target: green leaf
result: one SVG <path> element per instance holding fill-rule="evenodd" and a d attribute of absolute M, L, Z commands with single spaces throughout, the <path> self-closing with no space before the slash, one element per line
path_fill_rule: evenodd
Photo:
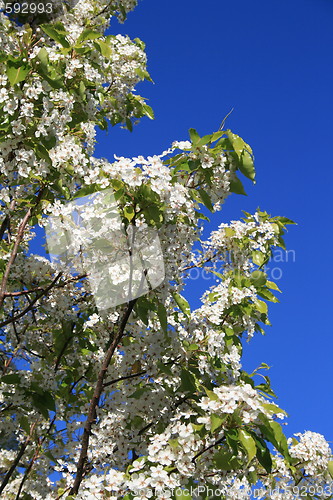
<path fill-rule="evenodd" d="M 234 176 L 230 181 L 230 191 L 233 193 L 238 194 L 247 195 L 245 191 L 242 183 L 237 176 Z"/>
<path fill-rule="evenodd" d="M 203 431 L 205 426 L 203 425 L 205 424 L 197 424 L 191 423 L 191 424 L 193 428 L 196 433 L 199 433 Z"/>
<path fill-rule="evenodd" d="M 142 107 L 144 114 L 145 115 L 152 120 L 154 119 L 154 112 L 152 108 L 149 105 L 145 104 Z"/>
<path fill-rule="evenodd" d="M 157 366 L 162 373 L 164 373 L 169 376 L 172 377 L 173 375 L 171 368 L 168 366 L 163 364 L 162 362 L 158 361 L 157 362 Z"/>
<path fill-rule="evenodd" d="M 112 50 L 110 46 L 105 42 L 101 40 L 98 40 L 94 42 L 95 49 L 96 48 L 100 51 L 104 58 L 105 57 L 106 59 L 110 59 L 112 55 Z"/>
<path fill-rule="evenodd" d="M 130 398 L 139 399 L 147 392 L 147 388 L 145 387 L 144 387 L 136 390 L 135 392 L 128 396 Z"/>
<path fill-rule="evenodd" d="M 59 43 L 65 48 L 70 48 L 70 45 L 67 39 L 66 40 L 65 32 L 60 29 L 56 29 L 54 26 L 47 24 L 44 24 L 40 25 L 41 29 L 52 39 L 58 43 Z"/>
<path fill-rule="evenodd" d="M 46 137 L 42 137 L 41 140 L 42 143 L 47 150 L 49 150 L 53 148 L 56 144 L 56 137 L 54 136 L 50 136 Z"/>
<path fill-rule="evenodd" d="M 44 417 L 44 418 L 48 419 L 48 410 L 56 411 L 55 410 L 55 403 L 54 399 L 50 393 L 44 390 L 42 394 L 36 393 L 31 393 L 31 395 L 33 402 L 35 406 L 41 413 Z"/>
<path fill-rule="evenodd" d="M 148 325 L 149 319 L 149 311 L 154 310 L 155 310 L 155 305 L 148 300 L 144 297 L 140 297 L 137 301 L 135 306 L 135 310 L 137 313 L 139 317 L 144 323 L 144 324 Z"/>
<path fill-rule="evenodd" d="M 328 464 L 328 471 L 332 479 L 333 479 L 333 461 L 329 461 Z"/>
<path fill-rule="evenodd" d="M 225 430 L 225 434 L 226 440 L 228 445 L 232 451 L 234 456 L 237 456 L 239 447 L 239 438 L 238 433 L 236 428 L 233 428 Z"/>
<path fill-rule="evenodd" d="M 214 133 L 213 133 L 210 140 L 210 143 L 212 143 L 219 139 L 221 136 L 222 138 L 222 136 L 224 132 L 223 131 L 219 131 Z"/>
<path fill-rule="evenodd" d="M 225 421 L 227 417 L 227 415 L 224 417 L 223 418 L 215 414 L 211 414 L 210 418 L 211 424 L 211 431 L 214 432 L 222 426 L 222 425 Z"/>
<path fill-rule="evenodd" d="M 211 137 L 213 136 L 209 135 L 206 135 L 201 138 L 200 139 L 196 145 L 197 147 L 201 146 L 206 145 L 206 144 L 211 142 Z"/>
<path fill-rule="evenodd" d="M 272 221 L 276 220 L 280 222 L 284 225 L 290 224 L 297 225 L 297 223 L 290 219 L 282 216 L 276 216 L 278 217 L 274 217 L 270 220 Z"/>
<path fill-rule="evenodd" d="M 225 227 L 224 230 L 225 234 L 227 237 L 231 237 L 235 236 L 236 233 L 234 229 L 230 227 Z"/>
<path fill-rule="evenodd" d="M 169 438 L 168 443 L 170 446 L 170 447 L 175 449 L 179 448 L 179 441 L 176 439 L 170 439 Z"/>
<path fill-rule="evenodd" d="M 266 275 L 264 272 L 256 270 L 257 271 L 252 272 L 250 278 L 252 283 L 256 286 L 261 286 L 265 284 L 267 280 L 266 279 Z"/>
<path fill-rule="evenodd" d="M 179 294 L 175 292 L 172 293 L 172 294 L 175 301 L 178 306 L 183 313 L 188 317 L 189 317 L 191 313 L 190 306 L 186 299 Z"/>
<path fill-rule="evenodd" d="M 159 302 L 157 308 L 157 312 L 158 316 L 162 329 L 165 332 L 163 333 L 167 333 L 167 328 L 168 324 L 167 317 L 167 312 L 163 303 Z"/>
<path fill-rule="evenodd" d="M 21 379 L 19 375 L 20 374 L 14 373 L 6 375 L 5 375 L 1 377 L 1 382 L 7 383 L 8 384 L 19 384 Z"/>
<path fill-rule="evenodd" d="M 95 184 L 90 184 L 92 185 L 87 185 L 80 189 L 74 194 L 73 199 L 74 199 L 86 196 L 94 193 L 100 191 L 100 188 Z"/>
<path fill-rule="evenodd" d="M 214 401 L 219 401 L 219 398 L 217 394 L 210 390 L 205 387 L 204 388 L 204 389 L 206 393 L 206 394 L 209 398 L 210 399 Z"/>
<path fill-rule="evenodd" d="M 242 153 L 240 158 L 239 169 L 245 176 L 253 181 L 254 181 L 255 177 L 255 170 L 252 157 L 248 152 L 244 150 Z"/>
<path fill-rule="evenodd" d="M 280 408 L 276 405 L 271 403 L 263 403 L 262 405 L 271 415 L 279 413 L 281 413 L 285 415 L 287 415 L 286 411 Z"/>
<path fill-rule="evenodd" d="M 45 160 L 50 164 L 52 163 L 47 150 L 42 144 L 38 143 L 34 143 L 33 146 L 33 148 L 35 152 L 37 157 Z"/>
<path fill-rule="evenodd" d="M 258 295 L 265 299 L 275 303 L 279 302 L 279 300 L 273 294 L 270 290 L 266 289 L 260 289 L 262 290 L 258 291 Z"/>
<path fill-rule="evenodd" d="M 141 68 L 136 68 L 136 70 L 135 70 L 139 77 L 143 80 L 147 80 L 151 82 L 153 82 L 152 77 L 151 79 L 149 72 Z"/>
<path fill-rule="evenodd" d="M 125 206 L 123 210 L 124 217 L 129 221 L 131 221 L 133 219 L 134 215 L 134 210 L 133 206 Z"/>
<path fill-rule="evenodd" d="M 236 457 L 230 452 L 226 451 L 218 451 L 213 457 L 213 461 L 217 467 L 221 470 L 236 470 L 240 468 L 242 464 L 241 464 L 240 460 Z"/>
<path fill-rule="evenodd" d="M 190 139 L 194 146 L 199 142 L 200 138 L 199 134 L 197 132 L 194 128 L 190 128 L 189 131 L 189 133 Z"/>
<path fill-rule="evenodd" d="M 99 32 L 94 31 L 88 28 L 89 29 L 86 29 L 82 32 L 77 41 L 78 45 L 79 44 L 84 41 L 89 40 L 93 40 L 97 38 L 101 38 L 102 34 Z"/>
<path fill-rule="evenodd" d="M 44 405 L 50 410 L 55 411 L 56 407 L 55 406 L 55 400 L 51 393 L 47 391 L 43 391 L 42 394 Z"/>
<path fill-rule="evenodd" d="M 28 434 L 30 433 L 30 423 L 28 417 L 24 415 L 21 415 L 19 419 L 19 423 L 22 429 Z"/>
<path fill-rule="evenodd" d="M 260 313 L 267 314 L 268 310 L 268 308 L 267 303 L 258 299 L 255 302 L 256 308 Z"/>
<path fill-rule="evenodd" d="M 268 439 L 275 447 L 288 461 L 292 459 L 289 454 L 287 440 L 283 432 L 281 425 L 277 422 L 270 419 L 261 413 L 260 418 L 264 425 L 258 425 L 266 439 Z"/>
<path fill-rule="evenodd" d="M 206 191 L 202 189 L 198 189 L 198 191 L 200 198 L 207 209 L 208 208 L 212 213 L 213 211 L 213 206 L 210 198 Z"/>
<path fill-rule="evenodd" d="M 253 263 L 261 267 L 266 261 L 267 260 L 267 256 L 260 251 L 257 250 L 252 252 L 252 259 Z"/>
<path fill-rule="evenodd" d="M 267 287 L 274 290 L 278 291 L 282 293 L 278 286 L 276 285 L 277 284 L 271 281 L 267 281 L 266 284 Z"/>
<path fill-rule="evenodd" d="M 190 495 L 189 494 L 189 490 L 187 489 L 181 490 L 179 486 L 175 491 L 175 500 L 192 500 L 192 496 Z"/>
<path fill-rule="evenodd" d="M 183 368 L 182 367 L 181 374 L 181 384 L 178 390 L 181 392 L 190 392 L 191 394 L 197 391 L 196 385 L 195 382 L 195 378 L 192 373 L 191 373 L 187 370 Z"/>
<path fill-rule="evenodd" d="M 86 92 L 86 87 L 83 81 L 81 80 L 79 84 L 79 94 L 82 100 L 85 100 L 86 98 L 85 90 Z"/>
<path fill-rule="evenodd" d="M 38 53 L 37 56 L 38 62 L 39 60 L 40 65 L 45 72 L 47 72 L 48 68 L 49 59 L 48 54 L 48 52 L 45 47 L 42 47 Z"/>
<path fill-rule="evenodd" d="M 240 159 L 242 153 L 246 146 L 246 144 L 243 140 L 242 138 L 235 134 L 234 134 L 229 130 L 226 132 L 229 139 L 235 152 Z"/>
<path fill-rule="evenodd" d="M 247 454 L 248 460 L 248 464 L 250 463 L 252 459 L 256 456 L 256 443 L 250 433 L 243 429 L 239 429 L 238 433 L 240 441 Z"/>
<path fill-rule="evenodd" d="M 267 473 L 271 473 L 272 467 L 272 460 L 270 452 L 264 440 L 263 439 L 258 437 L 255 433 L 251 433 L 252 436 L 256 443 L 257 451 L 256 455 L 259 462 L 264 468 L 265 469 Z"/>
<path fill-rule="evenodd" d="M 26 77 L 30 70 L 30 66 L 28 64 L 24 63 L 23 63 L 21 59 L 20 59 L 16 61 L 7 60 L 6 74 L 7 76 L 11 85 L 13 86 L 18 83 L 25 80 Z"/>

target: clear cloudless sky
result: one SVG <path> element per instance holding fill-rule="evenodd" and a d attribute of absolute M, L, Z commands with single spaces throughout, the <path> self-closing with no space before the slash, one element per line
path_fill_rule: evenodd
<path fill-rule="evenodd" d="M 201 135 L 216 131 L 225 115 L 234 108 L 226 124 L 253 147 L 256 159 L 257 185 L 245 182 L 248 196 L 231 195 L 221 212 L 213 216 L 209 229 L 215 229 L 219 223 L 239 219 L 243 210 L 254 212 L 258 206 L 273 215 L 284 215 L 296 221 L 298 226 L 290 226 L 287 236 L 288 261 L 271 263 L 272 268 L 277 267 L 276 276 L 282 275 L 278 283 L 283 292 L 280 296 L 280 303 L 270 305 L 270 320 L 274 326 L 266 328 L 266 336 L 257 335 L 244 349 L 244 368 L 250 371 L 264 361 L 271 366 L 270 375 L 273 387 L 279 396 L 278 404 L 290 414 L 287 434 L 312 430 L 323 434 L 333 443 L 332 363 L 333 343 L 332 314 L 333 310 L 332 283 L 332 189 L 333 43 L 333 0 L 232 0 L 212 0 L 205 2 L 197 0 L 141 0 L 123 26 L 113 19 L 110 32 L 127 34 L 132 38 L 139 37 L 147 44 L 148 68 L 155 83 L 141 83 L 137 92 L 148 98 L 156 116 L 154 122 L 144 118 L 133 132 L 115 128 L 107 134 L 100 132 L 96 155 L 112 159 L 114 154 L 127 156 L 159 154 L 175 140 L 186 140 L 189 127 L 195 127 Z M 184 292 L 194 308 L 200 304 L 199 298 L 206 285 L 214 283 L 201 279 L 190 282 Z"/>

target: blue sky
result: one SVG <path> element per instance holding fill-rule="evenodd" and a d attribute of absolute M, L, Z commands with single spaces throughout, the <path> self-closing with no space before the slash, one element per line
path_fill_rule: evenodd
<path fill-rule="evenodd" d="M 119 129 L 111 129 L 108 135 L 100 134 L 97 155 L 112 159 L 114 154 L 127 156 L 158 154 L 174 140 L 186 140 L 189 127 L 195 127 L 202 136 L 217 130 L 223 117 L 234 108 L 226 124 L 253 147 L 256 159 L 257 185 L 246 184 L 248 197 L 232 195 L 221 212 L 212 218 L 211 229 L 215 229 L 219 223 L 240 218 L 242 209 L 253 213 L 258 206 L 274 215 L 284 215 L 296 221 L 299 225 L 291 226 L 286 238 L 288 249 L 292 250 L 287 262 L 273 262 L 271 266 L 281 269 L 282 276 L 277 283 L 283 291 L 279 304 L 270 305 L 272 327 L 267 327 L 267 336 L 258 336 L 245 346 L 244 367 L 250 371 L 263 361 L 272 366 L 270 373 L 273 387 L 279 396 L 278 404 L 290 413 L 287 434 L 312 430 L 324 434 L 333 446 L 332 411 L 332 354 L 333 350 L 332 305 L 332 183 L 333 60 L 333 0 L 292 0 L 288 2 L 256 0 L 211 1 L 207 2 L 170 0 L 166 1 L 142 0 L 123 26 L 113 21 L 111 33 L 128 33 L 133 38 L 138 37 L 147 43 L 148 67 L 155 84 L 145 83 L 139 85 L 138 92 L 147 97 L 156 114 L 156 121 L 142 120 L 132 133 Z M 192 305 L 197 307 L 199 294 L 209 282 L 195 281 L 186 288 L 186 294 Z"/>

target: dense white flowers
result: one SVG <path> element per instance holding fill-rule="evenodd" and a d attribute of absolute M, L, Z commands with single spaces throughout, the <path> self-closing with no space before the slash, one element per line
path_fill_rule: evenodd
<path fill-rule="evenodd" d="M 290 447 L 290 455 L 300 460 L 304 463 L 304 470 L 306 474 L 315 476 L 317 474 L 321 472 L 325 472 L 332 453 L 328 444 L 323 435 L 311 431 L 307 431 L 304 433 L 298 433 L 294 435 L 299 438 L 299 442 L 293 439 L 289 439 Z"/>
<path fill-rule="evenodd" d="M 260 268 L 281 241 L 287 219 L 258 211 L 242 220 L 220 225 L 206 241 L 200 241 L 207 210 L 218 211 L 231 192 L 242 192 L 239 172 L 254 180 L 251 148 L 227 129 L 202 138 L 191 128 L 190 140 L 176 141 L 160 154 L 130 158 L 115 156 L 113 160 L 94 158 L 96 129 L 120 123 L 130 129 L 141 116 L 153 117 L 152 111 L 135 92 L 136 83 L 148 76 L 143 42 L 121 35 L 104 34 L 113 14 L 123 21 L 136 4 L 136 0 L 83 0 L 59 4 L 56 17 L 38 27 L 19 23 L 0 13 L 0 213 L 0 280 L 0 377 L 0 483 L 8 500 L 21 496 L 38 500 L 52 500 L 70 495 L 82 500 L 167 500 L 183 494 L 191 487 L 219 488 L 219 497 L 229 499 L 251 499 L 251 489 L 259 482 L 264 492 L 257 498 L 292 499 L 290 487 L 301 484 L 329 485 L 328 465 L 332 452 L 322 435 L 308 431 L 287 442 L 279 422 L 286 414 L 269 399 L 274 396 L 267 375 L 258 383 L 256 375 L 268 366 L 264 364 L 250 375 L 242 369 L 241 359 L 244 337 L 250 338 L 268 322 L 266 300 L 277 301 L 272 291 L 279 291 Z M 133 258 L 136 249 L 148 284 L 145 295 L 130 301 L 113 302 L 117 290 L 125 287 L 127 267 L 119 257 Z M 182 293 L 191 269 L 209 272 L 217 281 L 202 295 L 200 307 L 192 311 Z M 61 221 L 62 232 L 53 231 L 52 255 L 38 256 L 38 239 L 51 219 Z M 100 309 L 91 277 L 93 265 L 97 265 L 101 283 L 108 272 L 107 307 Z M 162 255 L 157 268 L 162 279 L 154 286 L 146 256 L 157 259 Z M 101 209 L 94 195 L 103 192 Z M 90 196 L 91 202 L 80 208 L 80 201 Z M 142 234 L 138 247 L 132 235 Z M 270 493 L 277 482 L 281 491 Z M 133 272 L 131 284 L 140 278 Z M 161 246 L 153 245 L 156 234 Z M 76 492 L 73 482 L 80 477 Z"/>

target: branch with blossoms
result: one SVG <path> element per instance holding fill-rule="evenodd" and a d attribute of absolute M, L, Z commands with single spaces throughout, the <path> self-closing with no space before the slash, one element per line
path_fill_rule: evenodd
<path fill-rule="evenodd" d="M 21 242 L 23 238 L 26 227 L 34 211 L 40 202 L 43 196 L 44 192 L 44 187 L 41 187 L 33 203 L 29 208 L 19 225 L 15 241 L 8 261 L 3 275 L 0 287 L 0 307 L 2 306 L 5 298 L 7 282 L 9 277 L 9 273 L 18 253 Z"/>
<path fill-rule="evenodd" d="M 75 479 L 72 487 L 69 494 L 77 494 L 84 475 L 86 471 L 87 461 L 87 456 L 91 431 L 92 427 L 96 420 L 96 412 L 103 389 L 105 377 L 113 355 L 120 341 L 125 333 L 125 329 L 129 318 L 136 302 L 135 298 L 127 306 L 119 326 L 118 331 L 114 331 L 110 338 L 112 339 L 109 347 L 105 355 L 98 377 L 93 396 L 90 403 L 88 414 L 81 441 L 81 450 L 78 462 Z"/>
<path fill-rule="evenodd" d="M 33 308 L 38 301 L 43 297 L 47 295 L 49 291 L 53 288 L 61 276 L 62 274 L 60 271 L 53 280 L 47 287 L 42 289 L 42 290 L 35 298 L 30 301 L 29 300 L 29 305 L 19 313 L 13 315 L 13 317 L 9 318 L 6 320 L 0 323 L 0 327 L 2 327 L 12 323 L 14 323 L 27 314 L 28 312 L 33 310 Z"/>
<path fill-rule="evenodd" d="M 21 460 L 26 450 L 32 439 L 35 428 L 38 423 L 38 420 L 31 425 L 29 434 L 26 439 L 22 444 L 18 453 L 13 463 L 9 469 L 2 482 L 0 486 L 0 495 L 7 485 L 11 477 L 15 471 Z"/>
<path fill-rule="evenodd" d="M 113 12 L 122 21 L 134 6 L 135 0 L 82 1 L 51 14 L 36 13 L 30 26 L 22 13 L 0 13 L 1 44 L 0 83 L 0 201 L 4 219 L 0 227 L 0 260 L 2 317 L 0 347 L 0 389 L 6 402 L 1 412 L 0 445 L 1 492 L 10 500 L 26 497 L 71 498 L 161 499 L 177 497 L 198 483 L 220 490 L 220 498 L 243 497 L 260 483 L 266 497 L 277 483 L 289 499 L 290 486 L 328 485 L 333 474 L 330 447 L 321 435 L 308 431 L 287 439 L 283 424 L 286 413 L 277 406 L 269 377 L 260 372 L 269 368 L 264 364 L 249 374 L 242 367 L 243 338 L 250 339 L 269 325 L 268 302 L 278 302 L 279 287 L 263 271 L 275 247 L 285 248 L 283 237 L 290 220 L 283 216 L 273 217 L 259 209 L 241 220 L 220 224 L 204 243 L 200 238 L 209 212 L 216 213 L 231 194 L 245 194 L 244 182 L 255 182 L 254 156 L 251 147 L 222 123 L 217 132 L 202 136 L 194 129 L 189 129 L 189 140 L 175 141 L 163 153 L 146 157 L 103 159 L 94 158 L 97 126 L 103 130 L 119 124 L 131 130 L 140 117 L 153 118 L 153 111 L 134 90 L 139 81 L 150 80 L 143 41 L 105 32 Z M 200 306 L 193 310 L 186 299 L 186 271 L 201 266 L 214 275 L 214 284 L 203 293 Z M 50 259 L 30 253 L 36 224 L 45 229 Z M 203 246 L 200 260 L 192 257 L 199 242 Z M 52 469 L 60 476 L 52 483 L 48 472 Z M 224 262 L 217 270 L 218 258 Z"/>
<path fill-rule="evenodd" d="M 27 295 L 32 294 L 38 292 L 44 292 L 44 296 L 47 293 L 46 290 L 47 287 L 40 286 L 36 286 L 30 289 L 12 292 L 7 292 L 5 293 L 5 297 L 18 297 L 22 295 Z M 61 283 L 57 283 L 57 282 L 53 284 L 52 288 L 62 288 L 71 283 L 76 282 L 77 282 L 82 279 L 87 277 L 86 273 L 67 279 Z"/>

